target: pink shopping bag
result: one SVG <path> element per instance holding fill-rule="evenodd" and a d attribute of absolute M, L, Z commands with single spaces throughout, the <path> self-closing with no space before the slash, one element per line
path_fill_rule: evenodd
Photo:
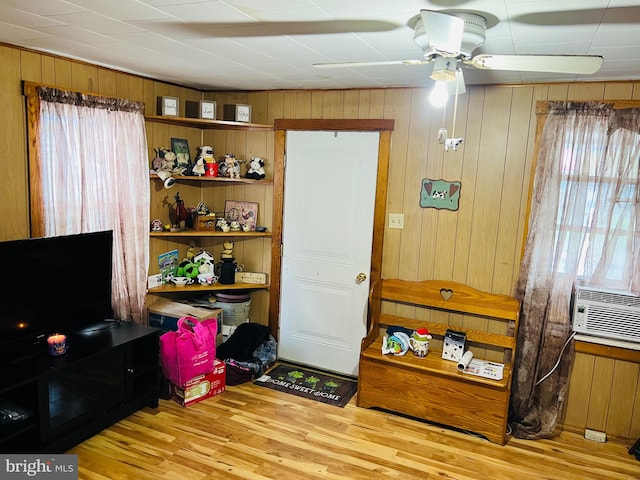
<path fill-rule="evenodd" d="M 212 372 L 216 353 L 217 319 L 208 319 L 201 322 L 195 318 L 187 316 L 179 319 L 177 323 L 177 331 L 171 331 L 164 334 L 160 337 L 160 358 L 163 375 L 171 382 L 180 387 L 196 376 Z"/>

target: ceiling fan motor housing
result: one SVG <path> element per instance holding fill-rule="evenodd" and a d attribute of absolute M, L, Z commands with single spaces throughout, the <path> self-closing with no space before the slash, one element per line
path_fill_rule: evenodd
<path fill-rule="evenodd" d="M 473 51 L 485 42 L 487 23 L 486 19 L 480 15 L 466 12 L 454 12 L 440 12 L 463 19 L 464 23 L 464 28 L 458 58 L 466 59 L 470 59 Z M 425 29 L 422 19 L 418 16 L 415 21 L 414 30 L 414 41 L 421 49 L 424 53 L 424 57 L 429 59 L 434 56 L 440 56 L 442 53 L 431 50 L 429 38 Z"/>
<path fill-rule="evenodd" d="M 486 39 L 486 33 L 487 23 L 485 18 L 480 15 L 460 12 L 455 14 L 456 16 L 461 17 L 464 21 L 464 29 L 460 51 L 463 58 L 467 59 L 471 58 L 473 51 L 484 43 Z"/>

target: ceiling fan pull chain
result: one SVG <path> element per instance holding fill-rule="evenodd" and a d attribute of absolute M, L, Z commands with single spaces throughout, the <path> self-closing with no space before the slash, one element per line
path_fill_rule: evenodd
<path fill-rule="evenodd" d="M 452 138 L 455 138 L 455 126 L 457 110 L 458 100 L 458 91 L 459 87 L 457 81 L 456 83 L 456 90 L 454 100 L 454 110 L 453 117 L 452 134 Z"/>

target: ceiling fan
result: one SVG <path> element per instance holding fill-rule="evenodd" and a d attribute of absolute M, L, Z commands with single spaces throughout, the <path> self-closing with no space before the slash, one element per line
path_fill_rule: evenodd
<path fill-rule="evenodd" d="M 443 11 L 421 10 L 419 14 L 410 20 L 409 26 L 414 29 L 414 42 L 422 49 L 424 59 L 368 62 L 317 63 L 313 66 L 317 68 L 347 68 L 367 66 L 400 64 L 407 65 L 416 65 L 434 63 L 431 78 L 435 80 L 438 89 L 438 82 L 446 82 L 448 93 L 464 93 L 465 89 L 461 67 L 489 70 L 503 70 L 576 74 L 593 74 L 599 70 L 603 61 L 602 56 L 580 55 L 501 55 L 483 54 L 472 56 L 473 52 L 486 41 L 487 18 L 479 13 L 459 11 Z"/>

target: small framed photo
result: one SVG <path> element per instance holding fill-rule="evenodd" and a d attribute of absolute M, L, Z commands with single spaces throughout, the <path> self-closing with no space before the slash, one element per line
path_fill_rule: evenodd
<path fill-rule="evenodd" d="M 224 104 L 224 120 L 228 121 L 232 121 L 250 123 L 251 121 L 251 106 L 244 104 Z"/>
<path fill-rule="evenodd" d="M 204 119 L 208 119 L 215 120 L 216 118 L 216 102 L 214 101 L 200 100 L 200 118 Z"/>
<path fill-rule="evenodd" d="M 196 118 L 214 120 L 216 119 L 216 102 L 207 100 L 193 101 L 186 100 L 185 105 L 185 114 L 187 118 Z"/>
<path fill-rule="evenodd" d="M 161 116 L 179 116 L 179 98 L 175 97 L 165 96 L 157 96 L 157 114 Z"/>
<path fill-rule="evenodd" d="M 176 155 L 176 167 L 187 167 L 190 163 L 190 156 L 188 143 L 187 139 L 175 138 L 171 138 L 171 149 Z"/>
<path fill-rule="evenodd" d="M 232 200 L 227 200 L 225 203 L 225 217 L 228 222 L 238 221 L 243 231 L 256 231 L 258 208 L 258 203 Z"/>

